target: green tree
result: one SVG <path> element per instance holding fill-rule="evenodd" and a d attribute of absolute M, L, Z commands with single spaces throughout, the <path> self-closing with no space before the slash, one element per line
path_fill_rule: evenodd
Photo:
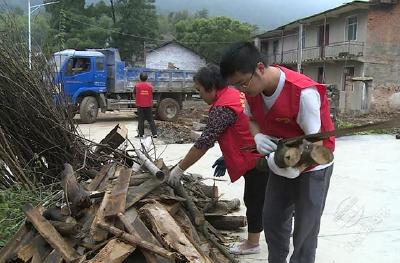
<path fill-rule="evenodd" d="M 116 28 L 118 28 L 118 33 L 113 33 L 113 42 L 119 49 L 122 58 L 131 63 L 133 56 L 138 57 L 143 57 L 144 51 L 144 44 L 157 42 L 158 25 L 155 7 L 155 0 L 121 0 L 116 2 L 115 1 L 116 19 Z"/>
<path fill-rule="evenodd" d="M 230 43 L 243 40 L 250 40 L 257 28 L 255 26 L 237 21 L 227 17 L 214 17 L 210 18 L 197 18 L 189 20 L 182 20 L 176 23 L 176 36 L 177 40 L 185 44 L 212 62 L 218 62 L 223 51 Z"/>
<path fill-rule="evenodd" d="M 92 4 L 85 8 L 85 0 L 62 0 L 59 4 L 48 6 L 47 10 L 50 14 L 51 18 L 50 17 L 51 34 L 48 39 L 48 43 L 53 52 L 67 48 L 77 49 L 94 48 L 103 48 L 108 46 L 112 40 L 112 34 L 116 29 L 114 26 L 111 16 L 111 11 L 110 7 L 106 5 L 104 1 L 101 1 L 95 4 Z"/>

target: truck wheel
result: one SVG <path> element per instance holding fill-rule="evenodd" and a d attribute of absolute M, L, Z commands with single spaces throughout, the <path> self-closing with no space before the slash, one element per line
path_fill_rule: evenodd
<path fill-rule="evenodd" d="M 179 104 L 175 99 L 169 98 L 164 98 L 166 99 L 162 99 L 158 106 L 157 111 L 157 116 L 158 116 L 160 120 L 166 121 L 170 121 L 171 122 L 176 120 L 178 116 L 180 109 Z"/>
<path fill-rule="evenodd" d="M 95 122 L 96 119 L 98 114 L 98 103 L 95 97 L 90 96 L 83 98 L 83 99 L 80 105 L 80 117 L 82 122 L 85 123 L 89 124 Z"/>

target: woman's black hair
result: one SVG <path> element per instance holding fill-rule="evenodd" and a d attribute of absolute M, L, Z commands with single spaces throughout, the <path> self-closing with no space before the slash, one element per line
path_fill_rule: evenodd
<path fill-rule="evenodd" d="M 200 85 L 204 87 L 205 91 L 209 92 L 213 90 L 213 89 L 218 90 L 223 88 L 226 86 L 226 82 L 222 77 L 220 73 L 220 70 L 218 66 L 210 64 L 204 67 L 200 68 L 194 76 L 193 79 L 194 81 L 199 83 Z"/>

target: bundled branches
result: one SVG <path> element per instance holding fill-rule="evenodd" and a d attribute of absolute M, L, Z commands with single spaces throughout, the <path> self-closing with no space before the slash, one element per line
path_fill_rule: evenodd
<path fill-rule="evenodd" d="M 31 188 L 38 184 L 48 184 L 55 181 L 59 181 L 59 175 L 64 163 L 81 164 L 85 157 L 91 158 L 86 153 L 87 146 L 78 138 L 76 128 L 65 104 L 55 99 L 58 91 L 53 82 L 52 68 L 43 55 L 38 52 L 32 52 L 32 69 L 29 69 L 27 45 L 24 43 L 23 32 L 18 32 L 11 19 L 2 18 L 2 23 L 8 23 L 10 29 L 0 37 L 0 186 L 7 187 L 17 182 L 23 186 Z"/>

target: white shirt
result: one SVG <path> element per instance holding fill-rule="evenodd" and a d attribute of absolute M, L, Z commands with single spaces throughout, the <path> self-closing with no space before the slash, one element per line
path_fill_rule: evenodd
<path fill-rule="evenodd" d="M 296 121 L 305 134 L 312 134 L 320 132 L 321 126 L 320 110 L 321 104 L 321 99 L 316 87 L 309 87 L 311 88 L 306 88 L 301 91 L 300 97 L 299 112 Z M 264 101 L 264 106 L 266 111 L 272 108 L 276 100 L 279 96 L 285 84 L 286 76 L 284 72 L 280 69 L 280 78 L 277 87 L 275 91 L 271 96 L 267 96 L 261 93 Z M 311 171 L 320 170 L 330 166 L 333 162 L 328 164 L 316 166 L 315 168 L 311 169 Z M 248 103 L 246 100 L 244 112 L 247 116 L 252 117 Z"/>

